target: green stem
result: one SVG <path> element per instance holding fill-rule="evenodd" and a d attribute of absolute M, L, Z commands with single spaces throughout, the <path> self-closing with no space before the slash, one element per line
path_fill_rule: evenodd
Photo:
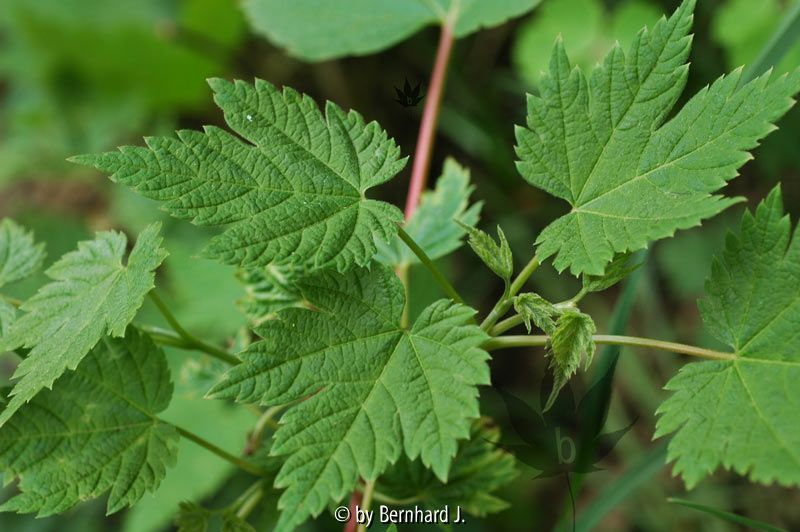
<path fill-rule="evenodd" d="M 241 498 L 242 500 L 236 514 L 237 517 L 243 520 L 247 518 L 260 501 L 264 494 L 264 487 L 262 481 L 258 481 L 245 492 Z"/>
<path fill-rule="evenodd" d="M 150 298 L 172 328 L 173 332 L 165 329 L 147 328 L 142 327 L 146 332 L 153 331 L 154 339 L 157 337 L 163 340 L 171 339 L 162 343 L 174 342 L 176 339 L 183 340 L 183 345 L 179 345 L 175 343 L 167 344 L 188 349 L 198 350 L 229 364 L 236 365 L 240 363 L 240 360 L 226 351 L 210 344 L 196 337 L 184 329 L 177 320 L 167 306 L 161 299 L 153 289 L 149 294 Z"/>
<path fill-rule="evenodd" d="M 520 272 L 491 311 L 480 325 L 484 331 L 490 331 L 500 318 L 507 313 L 513 303 L 514 298 L 520 291 L 530 277 L 540 265 L 537 255 L 534 255 L 531 259 Z"/>
<path fill-rule="evenodd" d="M 682 354 L 714 360 L 734 360 L 738 358 L 735 354 L 706 349 L 688 345 L 645 338 L 611 335 L 593 335 L 593 339 L 596 344 L 621 345 L 626 346 L 645 347 L 664 350 Z M 514 347 L 533 346 L 546 346 L 550 338 L 545 335 L 531 335 L 529 336 L 508 336 L 493 338 L 485 342 L 482 347 L 488 351 Z"/>
<path fill-rule="evenodd" d="M 418 496 L 414 496 L 401 499 L 394 498 L 386 495 L 377 491 L 374 491 L 373 496 L 374 500 L 387 504 L 398 506 L 403 506 L 417 502 L 422 499 Z"/>
<path fill-rule="evenodd" d="M 492 336 L 498 336 L 510 329 L 524 322 L 523 317 L 519 314 L 515 314 L 515 315 L 500 322 L 490 329 L 489 334 Z"/>
<path fill-rule="evenodd" d="M 268 474 L 256 466 L 226 451 L 197 435 L 178 426 L 171 425 L 177 430 L 179 434 L 220 457 L 243 470 L 255 476 L 265 476 Z"/>
<path fill-rule="evenodd" d="M 288 405 L 280 405 L 268 408 L 258 419 L 247 441 L 244 454 L 247 455 L 254 453 L 259 448 L 265 428 L 269 427 L 274 430 L 277 430 L 278 424 L 274 419 L 275 416 Z"/>
<path fill-rule="evenodd" d="M 375 485 L 375 479 L 366 483 L 363 490 L 362 501 L 360 507 L 365 513 L 370 509 L 371 504 L 373 496 Z M 357 532 L 366 532 L 366 523 L 362 523 L 358 525 Z"/>
<path fill-rule="evenodd" d="M 457 303 L 464 304 L 464 301 L 455 289 L 427 255 L 415 241 L 407 234 L 403 228 L 398 226 L 398 235 L 417 257 L 427 268 L 441 287 L 450 298 Z"/>

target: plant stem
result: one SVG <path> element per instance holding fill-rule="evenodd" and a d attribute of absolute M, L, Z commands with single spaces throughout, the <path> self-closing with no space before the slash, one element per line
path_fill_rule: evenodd
<path fill-rule="evenodd" d="M 442 26 L 434 65 L 428 89 L 414 157 L 410 182 L 405 209 L 405 220 L 409 219 L 417 208 L 422 193 L 426 186 L 439 112 L 447 70 L 454 39 L 451 21 L 447 20 Z"/>
<path fill-rule="evenodd" d="M 169 344 L 177 347 L 181 347 L 198 350 L 229 364 L 236 365 L 240 363 L 240 360 L 226 351 L 207 343 L 191 334 L 183 328 L 172 313 L 167 306 L 153 289 L 149 294 L 150 298 L 172 328 L 172 331 L 162 329 L 157 333 L 153 333 L 164 339 L 169 336 L 174 332 L 177 336 L 173 337 L 184 341 L 184 345 L 178 345 L 174 343 Z"/>
<path fill-rule="evenodd" d="M 377 491 L 374 491 L 373 496 L 374 500 L 387 504 L 390 504 L 396 506 L 402 506 L 410 504 L 416 502 L 420 500 L 419 496 L 408 497 L 403 499 L 399 499 L 388 496 L 381 493 Z"/>
<path fill-rule="evenodd" d="M 427 255 L 415 241 L 407 234 L 403 228 L 398 226 L 398 234 L 401 239 L 412 251 L 427 268 L 434 277 L 437 282 L 443 289 L 447 295 L 457 303 L 464 304 L 464 301 L 455 289 Z"/>
<path fill-rule="evenodd" d="M 226 451 L 197 435 L 180 427 L 173 425 L 180 435 L 190 440 L 220 457 L 243 470 L 255 476 L 265 476 L 268 474 L 256 466 Z"/>
<path fill-rule="evenodd" d="M 275 415 L 285 408 L 286 405 L 277 405 L 269 408 L 260 416 L 246 442 L 244 454 L 249 455 L 254 453 L 259 448 L 265 428 L 268 426 L 274 430 L 277 430 L 278 424 L 274 419 Z"/>
<path fill-rule="evenodd" d="M 263 481 L 259 480 L 250 487 L 241 497 L 242 500 L 238 509 L 236 512 L 236 516 L 244 521 L 250 514 L 264 495 L 264 490 Z"/>
<path fill-rule="evenodd" d="M 489 314 L 480 325 L 483 330 L 488 332 L 501 317 L 507 313 L 513 302 L 514 297 L 519 293 L 525 283 L 540 265 L 537 255 L 534 255 L 517 276 Z"/>
<path fill-rule="evenodd" d="M 737 356 L 733 353 L 728 353 L 677 343 L 669 342 L 646 338 L 612 335 L 593 335 L 593 339 L 596 344 L 619 345 L 627 346 L 646 347 L 714 360 L 736 360 Z M 545 346 L 550 338 L 545 335 L 530 335 L 528 336 L 508 336 L 493 338 L 485 342 L 482 347 L 488 351 L 513 347 L 534 346 Z"/>
<path fill-rule="evenodd" d="M 516 313 L 515 315 L 500 322 L 490 329 L 489 334 L 492 336 L 498 336 L 503 333 L 512 328 L 524 322 L 522 316 Z"/>
<path fill-rule="evenodd" d="M 364 487 L 361 505 L 361 509 L 365 512 L 369 510 L 372 501 L 375 484 L 375 479 L 366 483 Z M 358 525 L 357 532 L 366 532 L 366 523 L 362 523 Z"/>

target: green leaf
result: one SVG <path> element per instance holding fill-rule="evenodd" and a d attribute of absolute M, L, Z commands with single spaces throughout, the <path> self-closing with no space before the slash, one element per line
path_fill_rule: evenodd
<path fill-rule="evenodd" d="M 201 506 L 193 502 L 181 502 L 179 508 L 179 512 L 175 518 L 174 524 L 177 528 L 178 532 L 206 532 L 208 529 L 208 522 L 213 516 L 212 512 Z"/>
<path fill-rule="evenodd" d="M 16 320 L 16 311 L 15 307 L 4 299 L 0 298 L 0 341 L 6 335 L 11 325 Z"/>
<path fill-rule="evenodd" d="M 27 231 L 11 219 L 5 218 L 0 221 L 0 287 L 26 278 L 41 268 L 45 257 L 44 243 L 35 244 L 32 232 Z"/>
<path fill-rule="evenodd" d="M 621 281 L 637 269 L 643 263 L 637 263 L 630 266 L 630 253 L 624 253 L 616 256 L 606 267 L 604 274 L 597 276 L 584 274 L 582 279 L 583 285 L 584 292 L 597 292 L 605 290 Z"/>
<path fill-rule="evenodd" d="M 40 517 L 63 512 L 82 501 L 108 493 L 107 513 L 113 513 L 133 504 L 147 492 L 155 489 L 166 474 L 166 468 L 175 462 L 179 436 L 176 430 L 156 417 L 170 402 L 172 386 L 164 354 L 147 336 L 130 326 L 124 338 L 104 337 L 76 368 L 59 379 L 50 390 L 43 391 L 18 410 L 0 432 L 0 468 L 6 473 L 20 478 L 20 494 L 3 504 L 3 511 L 37 512 Z"/>
<path fill-rule="evenodd" d="M 427 307 L 409 330 L 400 326 L 405 301 L 402 284 L 390 269 L 374 264 L 371 270 L 356 269 L 344 275 L 325 271 L 303 279 L 298 285 L 304 297 L 315 309 L 290 308 L 279 311 L 278 318 L 264 323 L 256 332 L 263 338 L 242 353 L 244 363 L 228 371 L 226 378 L 211 390 L 210 396 L 275 406 L 307 397 L 284 413 L 272 447 L 273 455 L 288 455 L 274 485 L 285 489 L 279 504 L 282 514 L 278 529 L 288 529 L 323 510 L 330 499 L 339 501 L 353 489 L 359 476 L 372 481 L 399 457 L 402 450 L 412 459 L 417 457 L 441 479 L 446 480 L 458 440 L 469 436 L 470 419 L 478 417 L 477 385 L 489 383 L 488 354 L 478 347 L 487 337 L 476 325 L 468 324 L 475 311 L 443 299 Z"/>
<path fill-rule="evenodd" d="M 546 403 L 544 410 L 548 410 L 552 405 L 557 397 L 560 390 L 576 372 L 583 357 L 586 369 L 590 365 L 595 349 L 595 344 L 592 337 L 596 331 L 595 324 L 590 316 L 577 310 L 564 310 L 558 319 L 555 330 L 551 336 L 548 353 L 549 363 L 549 368 L 553 371 L 554 379 L 553 387 Z"/>
<path fill-rule="evenodd" d="M 6 423 L 17 410 L 45 387 L 49 387 L 68 369 L 75 369 L 92 347 L 105 335 L 122 336 L 141 305 L 145 296 L 154 287 L 154 271 L 167 255 L 161 247 L 160 224 L 152 224 L 141 233 L 129 256 L 127 264 L 123 263 L 127 240 L 124 234 L 112 231 L 98 233 L 95 240 L 80 242 L 77 250 L 66 254 L 45 272 L 53 281 L 42 288 L 20 308 L 27 313 L 15 321 L 0 343 L 0 350 L 11 350 L 21 347 L 32 348 L 31 352 L 19 365 L 14 375 L 17 381 L 11 393 L 11 400 L 0 416 L 0 425 Z"/>
<path fill-rule="evenodd" d="M 501 438 L 499 429 L 490 425 L 489 420 L 482 419 L 473 423 L 469 440 L 462 442 L 452 465 L 448 481 L 444 484 L 418 460 L 412 461 L 402 456 L 387 472 L 382 474 L 376 486 L 376 490 L 397 500 L 413 500 L 415 504 L 421 503 L 430 508 L 440 509 L 446 505 L 453 511 L 457 505 L 469 514 L 480 517 L 506 509 L 509 505 L 493 493 L 511 482 L 518 474 L 513 456 L 499 449 L 496 443 Z"/>
<path fill-rule="evenodd" d="M 540 0 L 495 0 L 488 2 L 481 0 L 409 0 L 402 2 L 391 0 L 339 0 L 334 3 L 323 0 L 296 0 L 289 2 L 278 0 L 247 0 L 243 6 L 250 22 L 256 31 L 287 50 L 290 55 L 306 60 L 317 61 L 350 55 L 364 55 L 384 49 L 408 37 L 428 25 L 443 25 L 450 21 L 456 37 L 462 37 L 483 27 L 494 26 L 533 9 Z"/>
<path fill-rule="evenodd" d="M 471 248 L 487 267 L 507 283 L 508 283 L 513 272 L 513 259 L 512 252 L 504 234 L 500 226 L 497 227 L 497 232 L 499 239 L 499 244 L 489 235 L 481 230 L 476 228 L 467 226 L 462 224 L 462 226 L 469 234 L 469 238 L 468 242 Z"/>
<path fill-rule="evenodd" d="M 446 256 L 460 247 L 466 231 L 456 221 L 472 227 L 478 223 L 482 202 L 469 205 L 469 199 L 474 187 L 470 185 L 469 171 L 451 158 L 445 160 L 441 177 L 437 180 L 435 190 L 424 192 L 418 207 L 403 228 L 432 260 Z M 394 237 L 389 244 L 377 241 L 378 250 L 377 260 L 389 266 L 418 263 L 419 259 L 398 237 Z"/>
<path fill-rule="evenodd" d="M 377 251 L 373 237 L 387 241 L 393 237 L 403 214 L 389 203 L 366 199 L 365 191 L 392 178 L 407 162 L 399 157 L 399 148 L 375 122 L 366 123 L 355 111 L 347 113 L 329 101 L 324 116 L 312 99 L 286 87 L 283 91 L 260 79 L 253 84 L 213 79 L 209 81 L 229 126 L 250 144 L 219 128 L 209 126 L 203 131 L 180 130 L 177 137 L 153 137 L 146 139 L 147 147 L 121 147 L 118 152 L 78 156 L 71 160 L 111 173 L 111 180 L 128 185 L 146 197 L 165 202 L 164 206 L 173 216 L 189 219 L 199 225 L 229 225 L 226 231 L 212 239 L 203 254 L 230 264 L 258 266 L 290 262 L 314 269 L 332 267 L 343 271 L 354 265 L 367 265 Z"/>
<path fill-rule="evenodd" d="M 537 238 L 538 253 L 542 259 L 554 256 L 556 270 L 568 269 L 574 274 L 602 275 L 613 255 L 646 247 L 650 241 L 672 236 L 676 230 L 695 226 L 739 200 L 712 194 L 732 179 L 761 139 L 774 129 L 773 123 L 793 105 L 792 97 L 800 88 L 800 71 L 771 80 L 769 73 L 739 88 L 741 69 L 721 78 L 695 95 L 675 116 L 664 124 L 686 83 L 691 39 L 688 35 L 695 0 L 685 0 L 672 17 L 658 21 L 651 31 L 641 31 L 626 54 L 616 45 L 587 80 L 579 68 L 572 68 L 560 39 L 554 47 L 549 72 L 540 82 L 541 96 L 528 96 L 528 128 L 517 127 L 518 170 L 533 185 L 570 203 L 571 211 L 549 225 Z"/>
<path fill-rule="evenodd" d="M 246 296 L 238 301 L 238 306 L 253 326 L 259 326 L 263 321 L 275 317 L 276 312 L 284 308 L 301 305 L 303 301 L 296 284 L 301 275 L 298 268 L 291 265 L 280 266 L 274 265 L 270 265 L 260 268 L 252 268 L 240 270 L 236 277 L 245 285 Z"/>
<path fill-rule="evenodd" d="M 780 190 L 776 188 L 758 207 L 755 214 L 745 213 L 739 235 L 729 235 L 722 257 L 714 261 L 700 308 L 704 323 L 712 334 L 735 351 L 734 360 L 698 362 L 685 365 L 665 387 L 675 393 L 659 407 L 656 437 L 675 432 L 669 446 L 668 460 L 675 461 L 674 472 L 681 475 L 689 488 L 721 465 L 758 482 L 800 486 L 800 401 L 794 385 L 800 378 L 800 355 L 796 341 L 800 312 L 800 238 L 796 232 L 791 239 L 791 221 L 783 213 Z"/>
<path fill-rule="evenodd" d="M 561 312 L 554 305 L 537 294 L 533 293 L 524 293 L 515 297 L 513 303 L 515 311 L 521 316 L 529 334 L 531 331 L 531 324 L 533 324 L 548 335 L 552 335 L 555 331 L 556 327 L 556 322 L 554 318 L 557 318 Z"/>

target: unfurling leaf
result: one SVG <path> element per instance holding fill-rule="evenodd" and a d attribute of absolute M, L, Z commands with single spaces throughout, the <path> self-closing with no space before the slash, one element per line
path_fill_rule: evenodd
<path fill-rule="evenodd" d="M 510 247 L 500 226 L 497 227 L 497 231 L 499 240 L 499 245 L 491 236 L 479 229 L 461 224 L 469 234 L 469 238 L 468 242 L 470 246 L 479 258 L 497 275 L 507 283 L 513 272 L 513 257 Z"/>
<path fill-rule="evenodd" d="M 695 0 L 685 0 L 670 19 L 662 19 L 649 31 L 645 29 L 638 34 L 626 55 L 617 45 L 587 79 L 579 68 L 572 68 L 560 39 L 554 47 L 549 72 L 540 82 L 541 96 L 529 96 L 527 128 L 516 128 L 518 169 L 527 182 L 570 203 L 571 211 L 554 222 L 539 234 L 537 254 L 543 259 L 553 256 L 557 271 L 568 269 L 574 274 L 602 275 L 613 255 L 643 248 L 651 241 L 671 236 L 676 230 L 695 226 L 739 200 L 715 194 L 751 157 L 748 151 L 756 147 L 761 139 L 776 128 L 773 124 L 794 104 L 792 97 L 800 88 L 800 71 L 773 79 L 768 73 L 740 87 L 741 69 L 720 78 L 697 94 L 665 124 L 686 83 L 691 39 L 689 34 Z"/>
<path fill-rule="evenodd" d="M 129 326 L 123 338 L 104 337 L 74 370 L 63 375 L 50 390 L 42 391 L 20 409 L 0 430 L 0 470 L 20 479 L 20 494 L 5 502 L 0 511 L 37 512 L 40 517 L 63 512 L 82 501 L 108 494 L 107 510 L 110 514 L 133 504 L 147 492 L 155 490 L 165 475 L 167 467 L 175 463 L 179 436 L 177 430 L 155 417 L 169 405 L 173 390 L 164 352 L 155 346 L 150 337 Z"/>
<path fill-rule="evenodd" d="M 45 257 L 44 243 L 35 244 L 32 233 L 26 230 L 11 219 L 5 218 L 0 223 L 0 287 L 27 278 L 41 267 Z"/>
<path fill-rule="evenodd" d="M 532 323 L 546 334 L 551 335 L 555 332 L 556 326 L 556 320 L 561 311 L 551 303 L 535 293 L 524 293 L 515 297 L 513 303 L 515 311 L 521 316 L 529 334 L 531 330 Z"/>
<path fill-rule="evenodd" d="M 635 271 L 642 263 L 630 264 L 630 253 L 618 254 L 606 267 L 605 273 L 599 276 L 584 274 L 582 279 L 583 283 L 583 290 L 586 292 L 597 292 L 605 290 L 616 284 Z"/>
<path fill-rule="evenodd" d="M 712 264 L 712 272 L 706 284 L 706 297 L 699 302 L 703 320 L 711 333 L 734 350 L 736 356 L 730 360 L 696 362 L 685 365 L 665 387 L 675 393 L 658 408 L 657 436 L 676 432 L 669 444 L 668 459 L 675 462 L 674 472 L 681 475 L 689 488 L 721 465 L 761 483 L 777 482 L 783 485 L 800 485 L 800 395 L 796 392 L 800 378 L 800 349 L 796 340 L 800 323 L 800 235 L 796 229 L 792 237 L 790 217 L 784 216 L 780 191 L 777 187 L 758 207 L 755 214 L 745 213 L 738 235 L 729 235 L 723 255 Z"/>
<path fill-rule="evenodd" d="M 500 429 L 491 426 L 489 420 L 481 419 L 473 423 L 469 440 L 462 442 L 452 464 L 449 480 L 445 484 L 418 460 L 412 461 L 403 456 L 385 473 L 381 475 L 376 487 L 380 492 L 396 499 L 413 499 L 428 508 L 439 509 L 447 505 L 452 509 L 459 505 L 467 513 L 480 517 L 506 509 L 509 505 L 493 493 L 512 481 L 518 474 L 513 456 L 498 448 L 497 443 L 500 439 Z"/>
<path fill-rule="evenodd" d="M 589 366 L 595 350 L 595 344 L 592 338 L 596 331 L 595 324 L 590 316 L 576 310 L 566 310 L 560 315 L 550 341 L 548 355 L 550 361 L 549 368 L 553 371 L 554 377 L 553 387 L 546 404 L 544 410 L 548 410 L 556 399 L 559 392 L 577 370 L 583 357 L 585 361 L 585 368 Z"/>
<path fill-rule="evenodd" d="M 246 295 L 238 301 L 238 306 L 253 326 L 257 326 L 267 319 L 274 317 L 277 311 L 288 307 L 301 305 L 303 299 L 295 285 L 301 275 L 299 269 L 291 265 L 280 266 L 269 265 L 264 267 L 243 269 L 236 275 L 245 287 Z"/>
<path fill-rule="evenodd" d="M 459 165 L 452 157 L 445 160 L 441 177 L 437 180 L 435 190 L 423 192 L 418 208 L 404 226 L 405 231 L 426 253 L 433 260 L 443 257 L 461 247 L 466 230 L 456 222 L 460 222 L 467 226 L 473 226 L 478 223 L 482 202 L 469 205 L 469 198 L 474 188 L 470 183 L 469 170 Z M 378 250 L 377 260 L 390 266 L 420 262 L 418 258 L 396 235 L 388 244 L 377 240 Z"/>
<path fill-rule="evenodd" d="M 324 116 L 311 98 L 286 87 L 283 91 L 260 79 L 253 84 L 215 79 L 208 81 L 215 93 L 215 101 L 224 112 L 226 122 L 241 138 L 217 127 L 206 127 L 204 132 L 180 130 L 177 137 L 153 137 L 146 139 L 147 147 L 122 147 L 116 152 L 76 157 L 72 160 L 111 173 L 111 179 L 127 185 L 147 197 L 164 202 L 165 209 L 174 216 L 189 219 L 198 225 L 229 226 L 223 233 L 213 238 L 204 250 L 205 255 L 234 265 L 255 266 L 290 263 L 313 269 L 334 267 L 340 271 L 370 263 L 376 251 L 375 238 L 386 241 L 393 237 L 403 214 L 395 207 L 385 202 L 366 199 L 366 191 L 396 176 L 407 160 L 399 158 L 399 148 L 375 122 L 366 123 L 356 111 L 347 113 L 329 101 Z"/>
<path fill-rule="evenodd" d="M 20 308 L 26 313 L 15 321 L 0 342 L 0 351 L 21 348 L 31 348 L 30 354 L 20 363 L 14 375 L 17 380 L 8 404 L 0 415 L 0 425 L 6 423 L 16 410 L 46 387 L 50 387 L 67 369 L 75 369 L 87 353 L 105 335 L 122 336 L 141 305 L 145 296 L 154 287 L 154 272 L 167 254 L 161 247 L 160 224 L 152 224 L 141 233 L 129 256 L 127 264 L 123 264 L 127 239 L 124 234 L 112 231 L 98 233 L 95 240 L 80 242 L 77 250 L 66 254 L 45 272 L 53 281 L 42 288 Z"/>
<path fill-rule="evenodd" d="M 469 323 L 474 310 L 442 299 L 426 308 L 409 330 L 400 326 L 405 300 L 402 284 L 390 269 L 374 264 L 370 270 L 356 269 L 344 274 L 324 271 L 299 281 L 300 292 L 314 307 L 281 309 L 276 319 L 267 321 L 255 331 L 263 338 L 242 353 L 244 363 L 231 369 L 220 383 L 211 390 L 210 396 L 274 406 L 305 398 L 285 413 L 275 436 L 272 453 L 288 456 L 274 484 L 286 489 L 279 502 L 282 513 L 278 528 L 283 530 L 296 526 L 324 509 L 329 500 L 340 500 L 353 489 L 359 477 L 372 481 L 404 452 L 412 459 L 417 457 L 441 479 L 446 480 L 459 440 L 469 436 L 470 419 L 478 418 L 477 385 L 489 383 L 488 354 L 478 347 L 487 337 L 478 327 Z"/>

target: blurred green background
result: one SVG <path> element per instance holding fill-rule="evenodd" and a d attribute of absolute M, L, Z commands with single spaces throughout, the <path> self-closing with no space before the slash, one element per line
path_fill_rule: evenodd
<path fill-rule="evenodd" d="M 413 154 L 422 107 L 403 108 L 392 100 L 404 80 L 427 83 L 439 33 L 431 27 L 378 54 L 314 63 L 299 62 L 252 31 L 235 0 L 3 0 L 0 6 L 0 217 L 10 216 L 33 229 L 46 244 L 50 263 L 94 231 L 113 227 L 133 234 L 155 219 L 163 219 L 169 256 L 158 279 L 183 325 L 212 339 L 233 341 L 246 322 L 236 303 L 245 294 L 231 267 L 194 257 L 208 231 L 166 217 L 150 202 L 65 159 L 70 155 L 109 149 L 121 143 L 141 143 L 141 137 L 209 124 L 224 125 L 204 79 L 213 76 L 246 79 L 257 77 L 306 92 L 319 102 L 329 99 L 379 122 L 408 155 Z M 513 125 L 524 123 L 524 92 L 535 92 L 539 72 L 546 67 L 552 42 L 560 32 L 573 62 L 591 68 L 616 40 L 627 46 L 638 29 L 677 7 L 676 0 L 544 0 L 533 12 L 495 28 L 481 31 L 455 42 L 430 175 L 436 176 L 448 154 L 469 168 L 476 188 L 473 198 L 484 201 L 481 227 L 502 225 L 521 264 L 529 258 L 537 232 L 565 210 L 565 205 L 522 181 L 515 169 Z M 639 419 L 598 471 L 585 479 L 577 499 L 578 524 L 601 530 L 736 530 L 735 526 L 665 501 L 668 496 L 685 497 L 790 529 L 800 529 L 800 495 L 794 490 L 753 485 L 733 475 L 718 472 L 686 496 L 682 484 L 671 477 L 659 442 L 652 442 L 655 408 L 665 396 L 662 386 L 683 362 L 677 356 L 621 353 L 607 428 L 613 430 Z M 640 274 L 628 333 L 713 346 L 700 326 L 696 303 L 712 258 L 741 213 L 744 204 L 695 229 L 654 245 Z M 131 510 L 105 518 L 103 501 L 90 502 L 54 519 L 0 514 L 0 530 L 78 532 L 117 530 L 140 532 L 169 530 L 180 500 L 193 500 L 214 506 L 230 501 L 248 485 L 228 465 L 190 443 L 182 443 L 178 464 L 158 491 Z M 752 62 L 796 3 L 790 0 L 702 0 L 697 6 L 690 76 L 684 99 L 729 69 Z M 237 454 L 257 416 L 249 410 L 199 399 L 218 369 L 189 353 L 170 353 L 177 394 L 166 416 Z M 796 217 L 800 206 L 800 108 L 789 113 L 726 192 L 747 197 L 751 207 L 781 180 L 787 209 Z M 485 519 L 470 519 L 460 530 L 549 530 L 569 522 L 570 502 L 562 479 L 531 480 L 534 474 L 523 466 L 517 480 L 500 494 L 513 508 Z M 533 401 L 538 395 L 545 365 L 539 349 L 499 355 L 492 363 L 493 381 Z M 470 303 L 486 311 L 503 290 L 464 248 L 441 262 Z M 534 286 L 544 296 L 557 301 L 575 294 L 577 282 L 544 266 L 535 277 Z M 441 295 L 424 270 L 411 269 L 412 313 Z M 585 307 L 605 331 L 620 288 L 586 298 Z M 377 194 L 402 207 L 411 165 Z M 277 492 L 263 502 L 253 521 L 262 531 L 271 529 Z M 782 72 L 800 65 L 800 47 L 794 45 L 776 68 Z M 307 530 L 341 529 L 325 512 Z M 41 277 L 21 284 L 14 295 L 28 296 L 42 281 Z M 500 416 L 497 399 L 484 393 L 484 412 Z M 158 323 L 156 312 L 145 307 L 145 320 Z M 585 388 L 586 377 L 579 377 L 575 389 Z M 0 500 L 12 493 L 11 485 L 0 492 Z"/>

